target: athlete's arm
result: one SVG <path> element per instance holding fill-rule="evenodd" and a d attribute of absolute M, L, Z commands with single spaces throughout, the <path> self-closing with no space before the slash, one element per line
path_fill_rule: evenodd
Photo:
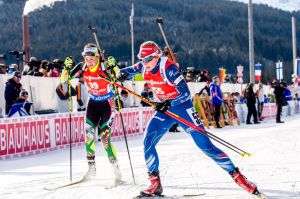
<path fill-rule="evenodd" d="M 128 75 L 127 77 L 128 79 L 132 77 L 136 74 L 138 73 L 142 73 L 143 65 L 140 61 L 139 63 L 135 64 L 135 65 L 120 69 L 119 73 L 122 74 Z"/>
<path fill-rule="evenodd" d="M 172 106 L 180 104 L 191 99 L 191 95 L 187 84 L 184 79 L 184 77 L 180 74 L 179 69 L 178 67 L 174 65 L 170 65 L 166 70 L 166 76 L 169 81 L 173 84 L 174 84 L 176 88 L 179 93 L 175 100 L 173 99 L 169 100 Z"/>

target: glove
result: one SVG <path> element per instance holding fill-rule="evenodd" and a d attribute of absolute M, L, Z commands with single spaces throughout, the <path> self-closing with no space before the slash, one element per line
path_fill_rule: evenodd
<path fill-rule="evenodd" d="M 65 64 L 66 69 L 71 69 L 73 66 L 73 60 L 72 56 L 67 56 L 69 57 L 66 57 L 64 61 L 64 66 Z"/>
<path fill-rule="evenodd" d="M 113 56 L 109 56 L 107 59 L 106 66 L 107 69 L 112 69 L 117 66 L 117 62 L 115 58 Z"/>
<path fill-rule="evenodd" d="M 155 108 L 155 110 L 161 113 L 163 113 L 167 111 L 171 105 L 169 101 L 170 100 L 168 100 L 161 102 L 157 102 Z"/>
<path fill-rule="evenodd" d="M 128 78 L 128 74 L 122 73 L 118 73 L 117 75 L 117 79 L 119 82 L 123 82 Z"/>

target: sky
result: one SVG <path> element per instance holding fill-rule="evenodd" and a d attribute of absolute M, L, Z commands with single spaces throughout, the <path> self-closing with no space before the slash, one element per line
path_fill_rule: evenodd
<path fill-rule="evenodd" d="M 69 149 L 61 150 L 14 160 L 0 161 L 0 199 L 41 199 L 53 199 L 66 198 L 79 199 L 83 198 L 96 199 L 102 198 L 117 199 L 129 199 L 135 196 L 148 185 L 147 174 L 143 156 L 143 136 L 128 138 L 131 158 L 135 177 L 136 185 L 133 184 L 126 148 L 123 140 L 113 142 L 117 152 L 123 177 L 127 184 L 114 188 L 106 189 L 113 184 L 112 171 L 103 149 L 98 143 L 96 147 L 96 157 L 97 175 L 94 180 L 70 187 L 54 191 L 46 191 L 45 187 L 49 188 L 69 182 Z M 211 128 L 209 131 L 235 145 L 252 154 L 252 157 L 242 157 L 217 143 L 216 145 L 225 151 L 248 179 L 257 184 L 258 188 L 272 199 L 300 198 L 300 137 L 299 128 L 300 114 L 283 118 L 285 124 L 276 124 L 274 119 L 266 121 L 258 125 L 245 125 L 215 129 Z M 160 174 L 165 195 L 169 198 L 181 198 L 186 194 L 206 194 L 201 196 L 188 198 L 229 199 L 253 199 L 253 196 L 236 185 L 228 174 L 221 169 L 200 151 L 197 148 L 188 134 L 181 132 L 179 133 L 167 133 L 157 147 L 160 159 Z M 74 148 L 73 155 L 73 180 L 80 179 L 87 170 L 84 146 Z"/>
<path fill-rule="evenodd" d="M 252 3 L 257 4 L 266 4 L 272 7 L 277 8 L 288 11 L 300 11 L 300 0 L 252 0 Z M 233 1 L 237 1 L 247 3 L 250 1 L 248 0 L 230 0 Z"/>

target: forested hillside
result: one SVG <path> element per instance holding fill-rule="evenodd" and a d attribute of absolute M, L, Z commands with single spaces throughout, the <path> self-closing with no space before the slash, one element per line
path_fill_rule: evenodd
<path fill-rule="evenodd" d="M 222 66 L 226 68 L 229 73 L 236 73 L 236 67 L 239 63 L 245 66 L 245 71 L 248 72 L 248 38 L 247 5 L 242 3 L 219 0 L 162 0 L 158 1 L 148 0 L 135 0 L 135 21 L 134 28 L 136 53 L 140 44 L 146 40 L 155 40 L 163 47 L 164 43 L 155 19 L 158 15 L 163 17 L 166 35 L 171 46 L 177 54 L 181 67 L 193 66 L 198 70 L 205 68 L 214 73 Z M 93 42 L 93 37 L 88 29 L 88 25 L 98 28 L 98 36 L 102 48 L 120 60 L 131 62 L 131 41 L 129 19 L 131 6 L 130 1 L 118 0 L 68 0 L 64 2 L 58 2 L 51 8 L 45 8 L 29 13 L 31 44 L 31 54 L 41 59 L 63 58 L 68 55 L 73 55 L 79 62 L 83 45 L 88 42 Z M 260 5 L 254 5 L 255 63 L 260 62 L 267 69 L 266 78 L 270 78 L 275 74 L 274 63 L 280 59 L 286 64 L 285 76 L 289 78 L 292 72 L 292 64 L 291 18 L 293 14 L 300 25 L 300 12 L 292 13 L 279 10 Z M 7 53 L 12 50 L 22 50 L 22 16 L 25 0 L 2 0 L 0 6 L 0 54 Z M 298 25 L 297 32 L 300 39 L 300 26 Z M 7 54 L 10 62 L 15 58 Z"/>

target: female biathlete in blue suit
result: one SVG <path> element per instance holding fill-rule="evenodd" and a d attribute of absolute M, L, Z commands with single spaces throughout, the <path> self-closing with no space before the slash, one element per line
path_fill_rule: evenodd
<path fill-rule="evenodd" d="M 158 154 L 155 147 L 159 141 L 172 125 L 178 121 L 163 113 L 168 110 L 178 115 L 186 120 L 204 128 L 199 117 L 197 115 L 193 106 L 189 89 L 183 77 L 179 71 L 178 64 L 170 60 L 166 57 L 161 57 L 162 53 L 161 50 L 155 42 L 148 41 L 141 44 L 138 56 L 141 61 L 133 66 L 132 66 L 119 70 L 119 80 L 122 81 L 127 78 L 131 77 L 137 73 L 141 73 L 145 81 L 156 95 L 160 101 L 157 105 L 155 113 L 147 126 L 144 139 L 144 155 L 151 184 L 147 189 L 141 191 L 140 196 L 148 196 L 161 195 L 163 190 L 159 175 L 159 161 Z M 197 146 L 208 156 L 212 159 L 223 169 L 231 175 L 237 184 L 245 189 L 249 192 L 255 194 L 257 192 L 257 186 L 249 182 L 234 165 L 228 156 L 221 150 L 212 144 L 211 140 L 205 135 L 180 122 L 179 124 L 186 132 L 190 134 Z"/>

